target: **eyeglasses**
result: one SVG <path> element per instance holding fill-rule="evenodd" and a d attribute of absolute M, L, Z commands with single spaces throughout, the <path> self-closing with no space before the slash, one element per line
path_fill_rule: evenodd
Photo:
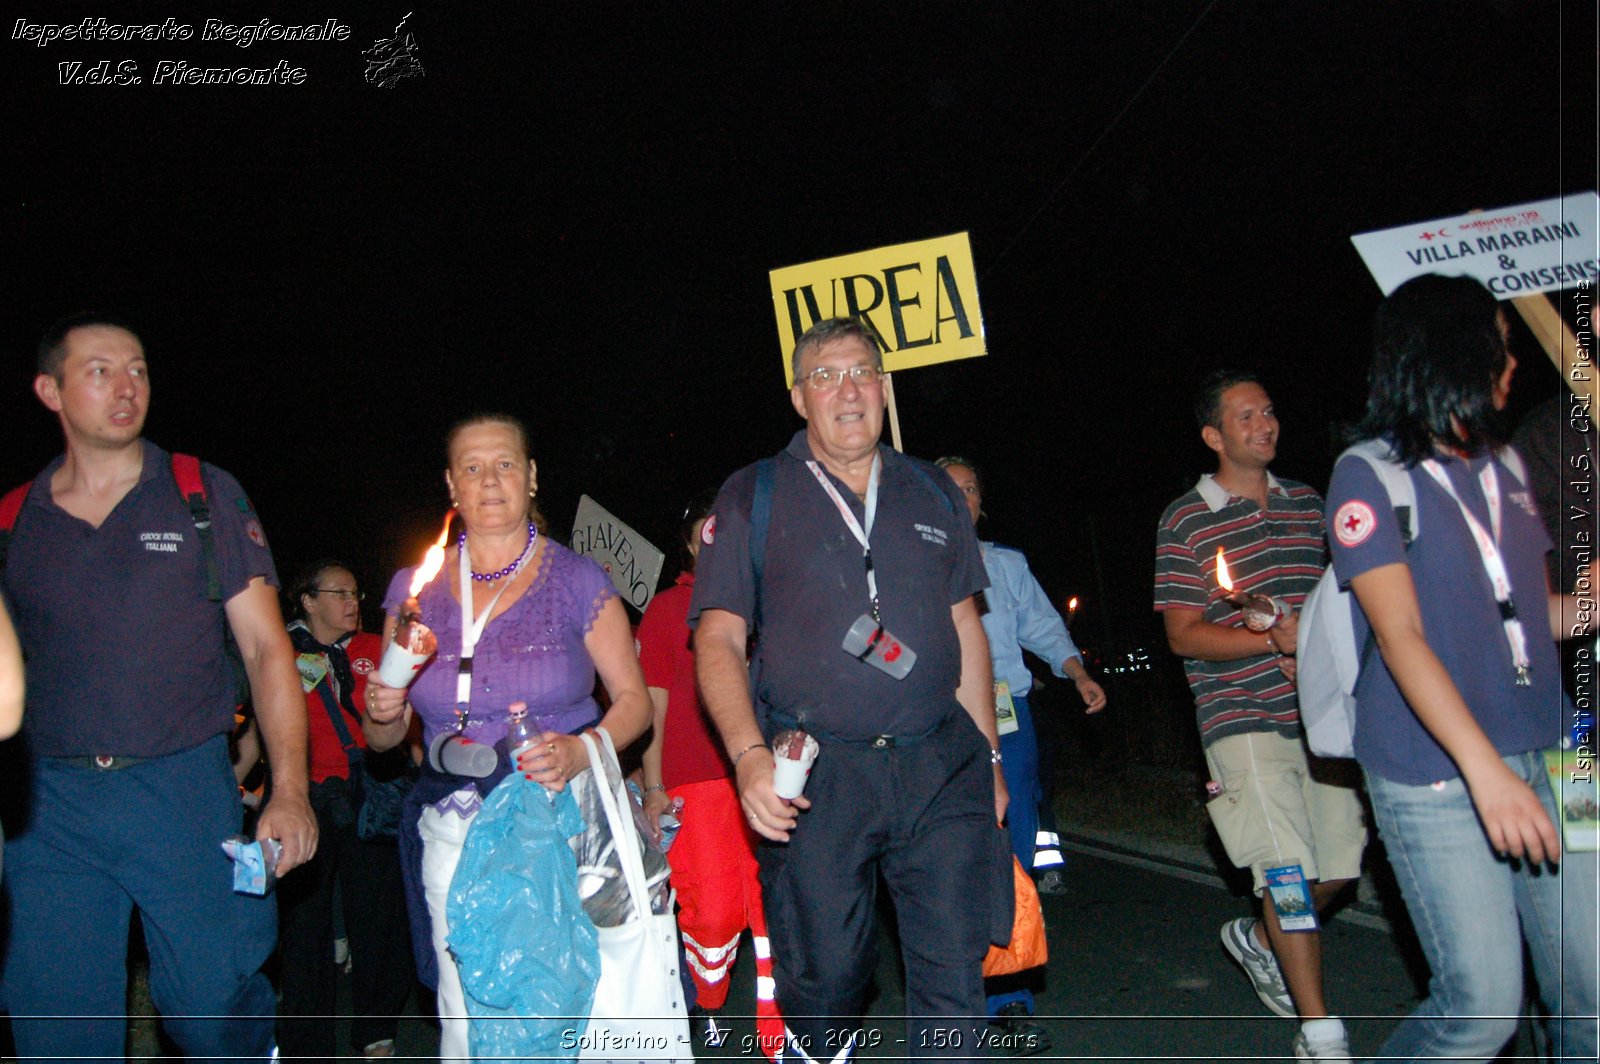
<path fill-rule="evenodd" d="M 309 593 L 314 594 L 328 594 L 344 601 L 353 601 L 362 602 L 365 598 L 365 592 L 346 589 L 328 588 L 312 588 Z"/>
<path fill-rule="evenodd" d="M 868 364 L 862 364 L 843 369 L 829 367 L 819 367 L 802 378 L 812 390 L 827 390 L 842 386 L 846 377 L 863 387 L 876 383 L 880 380 L 884 372 L 881 368 Z"/>

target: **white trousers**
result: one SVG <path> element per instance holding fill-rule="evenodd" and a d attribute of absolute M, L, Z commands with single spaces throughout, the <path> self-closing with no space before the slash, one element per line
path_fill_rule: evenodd
<path fill-rule="evenodd" d="M 441 1032 L 439 1055 L 441 1061 L 469 1061 L 468 1020 L 463 990 L 456 959 L 446 946 L 449 930 L 446 913 L 450 884 L 460 859 L 467 832 L 474 817 L 463 817 L 454 812 L 442 813 L 430 806 L 423 809 L 418 827 L 423 846 L 422 881 L 432 927 L 432 942 L 438 962 L 439 978 L 436 1000 Z"/>

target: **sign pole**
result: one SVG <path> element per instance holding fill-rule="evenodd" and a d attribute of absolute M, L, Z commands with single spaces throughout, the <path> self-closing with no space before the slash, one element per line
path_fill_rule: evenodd
<path fill-rule="evenodd" d="M 904 453 L 893 386 L 893 374 L 885 373 L 882 378 L 891 433 L 892 444 L 896 451 Z"/>
<path fill-rule="evenodd" d="M 1509 300 L 1538 340 L 1560 373 L 1567 386 L 1586 403 L 1591 411 L 1597 407 L 1597 382 L 1593 360 L 1580 347 L 1574 334 L 1547 297 L 1540 293 Z"/>

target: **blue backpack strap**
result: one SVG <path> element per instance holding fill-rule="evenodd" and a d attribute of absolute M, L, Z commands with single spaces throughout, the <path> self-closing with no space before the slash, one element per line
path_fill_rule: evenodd
<path fill-rule="evenodd" d="M 333 694 L 331 681 L 325 675 L 317 685 L 316 692 L 326 711 L 349 763 L 352 768 L 364 758 L 364 749 L 357 744 L 343 718 L 345 712 Z"/>
<path fill-rule="evenodd" d="M 955 502 L 951 498 L 949 493 L 939 486 L 922 463 L 911 461 L 910 465 L 916 472 L 931 491 L 942 501 L 952 514 L 957 513 Z"/>
<path fill-rule="evenodd" d="M 776 455 L 759 461 L 756 466 L 756 480 L 752 504 L 749 542 L 751 563 L 754 577 L 754 604 L 753 629 L 757 631 L 761 628 L 763 616 L 763 586 L 765 551 L 768 530 L 770 523 L 772 498 L 774 493 L 777 463 Z"/>
<path fill-rule="evenodd" d="M 207 597 L 209 601 L 222 601 L 222 594 L 210 508 L 199 459 L 193 456 L 174 453 L 171 457 L 173 475 L 180 495 L 189 509 L 192 521 L 197 531 L 206 566 L 207 578 Z"/>

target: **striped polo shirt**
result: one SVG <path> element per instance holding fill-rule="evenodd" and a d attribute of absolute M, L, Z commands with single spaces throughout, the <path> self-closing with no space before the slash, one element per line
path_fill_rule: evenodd
<path fill-rule="evenodd" d="M 1210 475 L 1201 476 L 1195 488 L 1172 503 L 1163 514 L 1158 531 L 1153 605 L 1158 612 L 1173 609 L 1202 610 L 1206 621 L 1230 627 L 1243 627 L 1243 613 L 1227 601 L 1216 579 L 1218 548 L 1223 549 L 1236 590 L 1271 596 L 1298 610 L 1316 583 L 1325 565 L 1323 501 L 1317 492 L 1305 484 L 1275 478 L 1268 473 L 1268 508 L 1264 513 L 1254 501 L 1232 495 Z M 1264 650 L 1263 654 L 1230 661 L 1184 660 L 1185 673 L 1195 697 L 1197 720 L 1203 745 L 1234 734 L 1271 730 L 1292 738 L 1301 732 L 1295 687 L 1278 666 L 1278 655 Z"/>

